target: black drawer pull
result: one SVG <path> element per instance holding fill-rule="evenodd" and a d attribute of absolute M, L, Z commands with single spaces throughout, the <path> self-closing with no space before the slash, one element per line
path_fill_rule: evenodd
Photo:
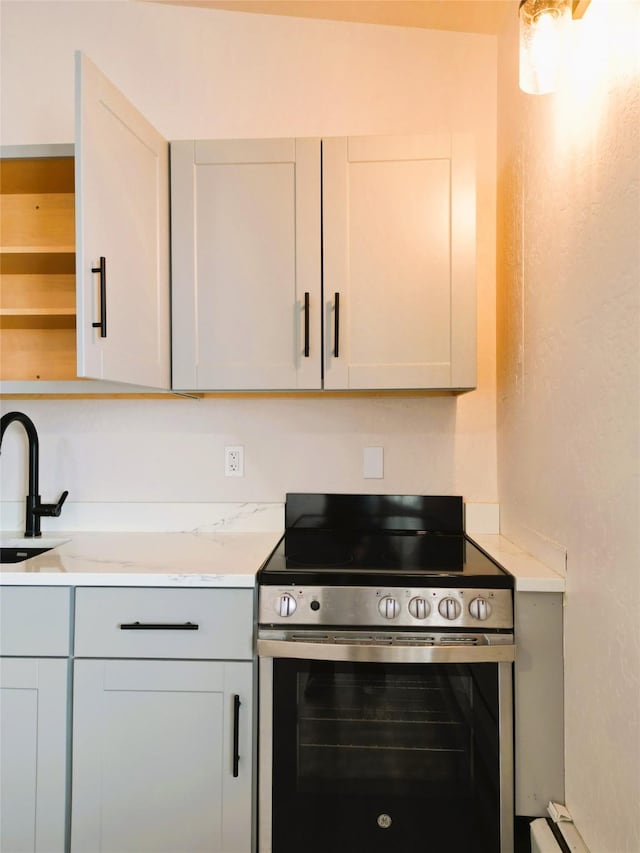
<path fill-rule="evenodd" d="M 239 763 L 240 759 L 239 748 L 239 717 L 241 701 L 240 700 L 240 696 L 236 694 L 234 698 L 233 735 L 233 777 L 237 778 L 239 774 Z"/>
<path fill-rule="evenodd" d="M 142 623 L 137 621 L 132 623 L 123 623 L 119 626 L 121 630 L 183 630 L 194 631 L 199 629 L 199 625 L 191 622 L 181 623 Z"/>
<path fill-rule="evenodd" d="M 340 293 L 336 292 L 334 295 L 334 357 L 339 358 L 339 337 L 340 315 Z"/>

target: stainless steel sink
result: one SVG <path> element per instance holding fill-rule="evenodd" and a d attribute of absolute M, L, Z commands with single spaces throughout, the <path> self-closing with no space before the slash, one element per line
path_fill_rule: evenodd
<path fill-rule="evenodd" d="M 0 564 L 11 563 L 18 563 L 51 550 L 51 547 L 42 547 L 38 548 L 32 547 L 20 547 L 0 546 Z"/>
<path fill-rule="evenodd" d="M 29 538 L 6 534 L 0 537 L 0 564 L 15 564 L 23 562 L 33 557 L 44 554 L 69 541 L 67 538 L 60 538 L 48 536 L 40 538 Z"/>

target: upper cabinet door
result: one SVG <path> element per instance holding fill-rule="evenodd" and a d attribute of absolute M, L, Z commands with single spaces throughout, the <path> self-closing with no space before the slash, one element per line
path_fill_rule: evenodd
<path fill-rule="evenodd" d="M 323 221 L 325 330 L 324 355 L 325 389 L 417 388 L 450 389 L 476 387 L 475 215 L 475 174 L 472 142 L 465 137 L 445 134 L 419 137 L 336 138 L 323 140 Z"/>
<path fill-rule="evenodd" d="M 168 144 L 86 57 L 79 52 L 76 56 L 76 254 L 78 375 L 163 389 L 170 388 L 169 314 L 168 171 Z"/>
<path fill-rule="evenodd" d="M 180 142 L 171 144 L 172 230 L 172 256 L 173 388 L 188 390 L 227 389 L 317 389 L 321 387 L 321 261 L 320 140 L 268 139 Z"/>

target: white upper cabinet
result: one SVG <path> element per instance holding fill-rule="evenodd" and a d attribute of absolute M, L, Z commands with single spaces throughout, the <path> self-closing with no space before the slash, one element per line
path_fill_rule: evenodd
<path fill-rule="evenodd" d="M 171 143 L 173 387 L 177 389 L 319 389 L 321 385 L 321 225 L 320 140 L 270 139 Z"/>
<path fill-rule="evenodd" d="M 251 140 L 172 143 L 172 258 L 173 388 L 183 390 L 258 389 L 470 389 L 476 386 L 475 179 L 473 141 L 466 136 L 441 136 Z"/>
<path fill-rule="evenodd" d="M 77 372 L 79 376 L 166 389 L 170 387 L 169 276 L 168 144 L 86 57 L 76 53 L 76 230 Z"/>
<path fill-rule="evenodd" d="M 325 326 L 324 357 L 324 388 L 331 389 L 417 388 L 468 389 L 476 386 L 475 215 L 475 174 L 472 142 L 466 138 L 445 134 L 417 137 L 336 138 L 323 140 L 323 239 Z"/>

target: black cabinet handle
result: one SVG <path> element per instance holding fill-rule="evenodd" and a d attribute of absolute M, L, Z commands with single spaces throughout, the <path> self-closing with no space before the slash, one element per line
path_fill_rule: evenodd
<path fill-rule="evenodd" d="M 309 300 L 310 296 L 309 292 L 305 292 L 304 297 L 304 357 L 308 358 L 310 353 L 309 342 Z"/>
<path fill-rule="evenodd" d="M 119 626 L 121 630 L 186 630 L 193 631 L 199 629 L 199 624 L 189 622 L 183 623 L 142 623 L 137 621 L 132 623 L 123 623 Z"/>
<path fill-rule="evenodd" d="M 337 359 L 339 356 L 339 323 L 340 301 L 340 295 L 338 291 L 334 295 L 334 355 Z"/>
<path fill-rule="evenodd" d="M 236 694 L 233 698 L 233 712 L 234 716 L 233 725 L 233 777 L 237 778 L 239 774 L 239 763 L 240 759 L 239 750 L 239 717 L 241 701 L 240 700 L 240 696 Z"/>
<path fill-rule="evenodd" d="M 92 273 L 99 273 L 100 279 L 100 320 L 92 323 L 92 327 L 100 329 L 100 337 L 107 338 L 106 313 L 107 315 L 106 292 L 106 258 L 101 255 L 99 262 L 99 266 L 91 269 Z"/>

